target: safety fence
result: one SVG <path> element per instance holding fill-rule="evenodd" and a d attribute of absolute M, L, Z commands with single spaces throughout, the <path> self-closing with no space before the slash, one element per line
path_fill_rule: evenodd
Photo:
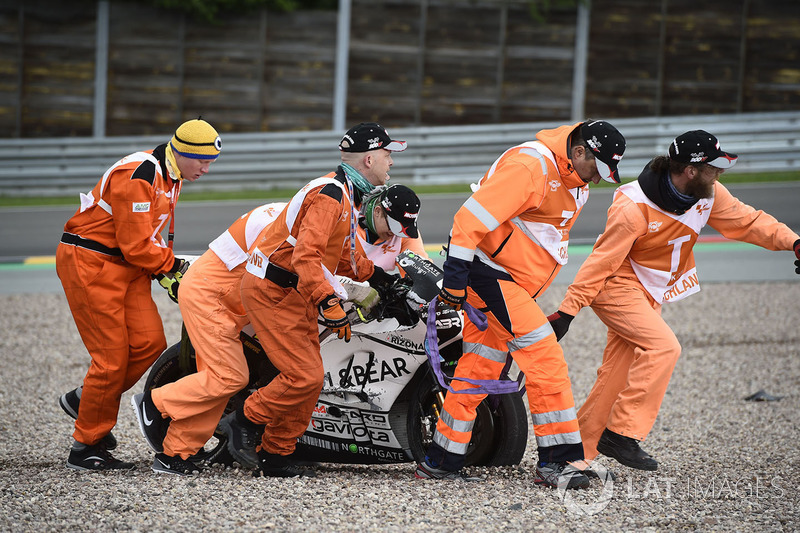
<path fill-rule="evenodd" d="M 652 156 L 665 153 L 672 138 L 687 130 L 704 129 L 716 135 L 726 151 L 737 153 L 741 159 L 730 172 L 744 173 L 797 171 L 800 180 L 800 112 L 791 112 L 718 115 L 631 118 L 610 120 L 626 136 L 627 148 L 620 169 L 623 180 L 635 178 Z M 76 194 L 90 190 L 110 165 L 129 153 L 154 147 L 168 140 L 169 136 L 139 136 L 133 137 L 26 139 L 0 140 L 0 196 L 47 196 Z M 191 185 L 191 191 L 225 191 L 294 188 L 335 168 L 339 157 L 337 146 L 343 132 L 318 131 L 310 132 L 223 134 L 223 152 L 209 174 Z M 390 130 L 391 137 L 408 141 L 408 150 L 395 155 L 391 174 L 394 180 L 412 185 L 475 182 L 505 149 L 532 139 L 537 131 L 558 124 L 537 122 L 530 123 L 408 128 Z"/>

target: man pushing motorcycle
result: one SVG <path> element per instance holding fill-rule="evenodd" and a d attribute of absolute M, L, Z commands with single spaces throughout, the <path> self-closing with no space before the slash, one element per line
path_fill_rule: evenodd
<path fill-rule="evenodd" d="M 305 375 L 319 360 L 317 305 L 327 325 L 349 340 L 349 326 L 334 291 L 336 271 L 383 287 L 396 279 L 368 261 L 353 235 L 355 228 L 353 201 L 356 190 L 363 199 L 359 244 L 367 244 L 373 257 L 385 257 L 388 251 L 406 249 L 398 240 L 420 242 L 416 224 L 420 201 L 412 191 L 404 186 L 380 187 L 388 180 L 389 152 L 405 149 L 405 143 L 391 140 L 377 123 L 353 127 L 342 141 L 342 167 L 304 187 L 288 204 L 267 204 L 241 217 L 231 228 L 212 243 L 209 250 L 193 265 L 181 288 L 180 304 L 186 327 L 197 354 L 198 372 L 133 398 L 141 430 L 156 453 L 153 471 L 188 475 L 201 467 L 190 460 L 212 435 L 230 397 L 247 385 L 247 365 L 238 336 L 244 323 L 252 322 L 273 363 L 283 372 L 277 394 L 283 402 L 275 406 L 250 399 L 239 413 L 225 419 L 221 427 L 229 433 L 231 452 L 242 465 L 253 468 L 259 466 L 264 475 L 285 476 L 305 474 L 284 458 L 286 446 L 276 447 L 266 435 L 257 456 L 255 450 L 262 423 L 279 435 L 285 430 L 287 415 L 293 420 L 291 446 L 309 423 L 296 421 L 297 404 L 308 411 L 309 420 L 322 382 L 314 390 L 316 374 Z M 248 252 L 255 254 L 245 268 Z M 249 287 L 250 293 L 240 291 L 240 285 Z M 255 412 L 251 422 L 244 413 Z"/>
<path fill-rule="evenodd" d="M 260 233 L 285 207 L 286 203 L 274 203 L 261 206 L 241 216 L 222 234 L 209 244 L 209 249 L 193 263 L 180 282 L 178 300 L 185 328 L 196 353 L 197 372 L 158 388 L 134 395 L 132 402 L 142 433 L 149 445 L 156 453 L 152 467 L 156 473 L 190 474 L 200 470 L 202 465 L 190 460 L 204 445 L 213 434 L 230 398 L 248 384 L 249 371 L 238 335 L 248 321 L 241 302 L 240 287 L 249 250 Z"/>
<path fill-rule="evenodd" d="M 276 378 L 250 395 L 241 408 L 222 419 L 220 426 L 228 437 L 229 452 L 244 466 L 258 467 L 265 476 L 287 477 L 308 474 L 287 457 L 294 451 L 297 439 L 307 428 L 324 381 L 316 317 L 321 314 L 323 323 L 345 341 L 351 337 L 350 324 L 341 303 L 346 295 L 334 275 L 344 275 L 358 281 L 368 281 L 371 287 L 387 287 L 396 279 L 367 259 L 356 237 L 354 186 L 366 180 L 373 184 L 387 182 L 393 161 L 391 153 L 406 149 L 406 142 L 392 140 L 384 128 L 374 123 L 363 123 L 349 129 L 338 146 L 345 155 L 337 170 L 312 181 L 296 194 L 275 222 L 265 229 L 250 255 L 241 288 L 242 303 L 271 363 L 280 371 Z M 408 237 L 416 234 L 416 214 L 409 210 L 400 224 Z"/>
<path fill-rule="evenodd" d="M 581 488 L 589 485 L 587 475 L 569 464 L 584 458 L 567 365 L 550 324 L 535 300 L 546 290 L 567 260 L 569 233 L 589 194 L 589 182 L 619 182 L 617 167 L 625 149 L 625 138 L 609 122 L 591 120 L 537 132 L 536 140 L 510 148 L 495 161 L 455 216 L 439 299 L 456 308 L 468 304 L 487 313 L 488 327 L 484 331 L 468 321 L 463 327 L 464 353 L 457 365 L 453 387 L 459 391 L 471 387 L 466 380 L 497 379 L 511 354 L 526 378 L 526 387 L 539 455 L 534 483 L 554 487 Z M 448 392 L 425 460 L 419 464 L 414 475 L 420 479 L 475 480 L 462 472 L 476 419 L 476 408 L 486 395 Z"/>

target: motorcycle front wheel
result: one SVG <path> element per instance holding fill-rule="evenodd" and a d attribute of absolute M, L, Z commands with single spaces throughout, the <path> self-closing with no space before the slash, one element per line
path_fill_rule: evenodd
<path fill-rule="evenodd" d="M 477 415 L 466 456 L 466 466 L 508 466 L 520 464 L 527 445 L 528 428 L 527 410 L 520 394 L 515 393 L 486 397 L 477 408 Z M 441 409 L 440 397 L 437 393 L 438 387 L 434 384 L 432 376 L 429 374 L 421 380 L 409 403 L 407 424 L 409 447 L 415 461 L 419 463 L 424 460 L 427 448 L 431 443 Z"/>

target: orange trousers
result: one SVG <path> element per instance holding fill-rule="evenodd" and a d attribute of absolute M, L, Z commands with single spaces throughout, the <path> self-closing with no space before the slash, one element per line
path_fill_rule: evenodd
<path fill-rule="evenodd" d="M 61 243 L 56 250 L 56 270 L 62 284 L 69 307 L 84 344 L 91 357 L 91 362 L 84 380 L 79 411 L 73 436 L 77 442 L 93 445 L 110 432 L 116 423 L 122 393 L 132 388 L 167 346 L 160 315 L 152 298 L 150 274 L 122 259 Z"/>
<path fill-rule="evenodd" d="M 644 441 L 656 419 L 673 371 L 681 352 L 681 347 L 674 333 L 661 317 L 661 308 L 637 282 L 618 278 L 610 278 L 591 306 L 596 315 L 608 328 L 607 344 L 603 354 L 603 361 L 597 372 L 597 378 L 585 402 L 578 412 L 578 417 L 586 460 L 593 460 L 598 454 L 596 445 L 605 427 L 618 434 Z"/>
<path fill-rule="evenodd" d="M 468 302 L 478 309 L 487 308 L 488 328 L 482 332 L 467 319 L 463 331 L 464 353 L 457 366 L 454 376 L 475 379 L 498 379 L 505 364 L 509 351 L 526 378 L 526 387 L 540 458 L 547 462 L 558 462 L 582 459 L 580 437 L 567 365 L 560 347 L 544 313 L 524 289 L 512 281 L 488 280 L 477 282 L 473 279 L 468 290 Z M 476 408 L 487 395 L 448 393 L 445 398 L 443 413 L 438 422 L 434 442 L 445 451 L 457 455 L 466 454 L 476 416 Z M 473 386 L 462 382 L 452 381 L 453 388 L 459 390 Z"/>
<path fill-rule="evenodd" d="M 154 403 L 164 416 L 172 419 L 163 443 L 165 454 L 186 458 L 198 452 L 213 435 L 230 397 L 247 386 L 249 373 L 239 334 L 242 328 L 248 321 L 241 303 L 240 286 L 245 267 L 244 263 L 230 271 L 213 251 L 209 250 L 193 263 L 182 279 L 179 290 L 179 303 L 183 320 L 196 354 L 197 372 L 153 390 L 152 397 Z"/>
<path fill-rule="evenodd" d="M 241 291 L 242 301 L 257 335 L 270 361 L 280 373 L 267 385 L 259 389 L 249 396 L 244 405 L 244 412 L 247 418 L 256 423 L 266 425 L 260 448 L 272 454 L 289 455 L 294 451 L 298 439 L 307 429 L 323 385 L 324 373 L 320 351 L 317 307 L 302 297 L 298 291 L 281 287 L 269 280 L 245 273 L 243 277 Z"/>

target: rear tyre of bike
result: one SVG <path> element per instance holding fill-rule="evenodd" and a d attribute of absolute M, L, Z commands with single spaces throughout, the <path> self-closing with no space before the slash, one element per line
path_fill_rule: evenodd
<path fill-rule="evenodd" d="M 466 466 L 507 466 L 520 464 L 527 445 L 528 428 L 527 411 L 521 395 L 514 393 L 485 398 L 479 405 L 471 439 L 466 456 Z M 441 406 L 436 394 L 432 380 L 428 375 L 419 384 L 409 403 L 408 418 L 408 434 L 409 446 L 415 462 L 423 462 L 426 451 L 432 440 Z"/>
<path fill-rule="evenodd" d="M 180 342 L 167 348 L 152 366 L 145 381 L 145 391 L 174 382 L 183 377 L 197 372 L 195 357 L 193 353 L 189 360 L 182 363 L 180 359 Z M 192 460 L 197 461 L 203 461 L 208 464 L 221 464 L 227 466 L 233 466 L 233 459 L 226 447 L 227 438 L 224 433 L 218 430 L 205 446 Z"/>

